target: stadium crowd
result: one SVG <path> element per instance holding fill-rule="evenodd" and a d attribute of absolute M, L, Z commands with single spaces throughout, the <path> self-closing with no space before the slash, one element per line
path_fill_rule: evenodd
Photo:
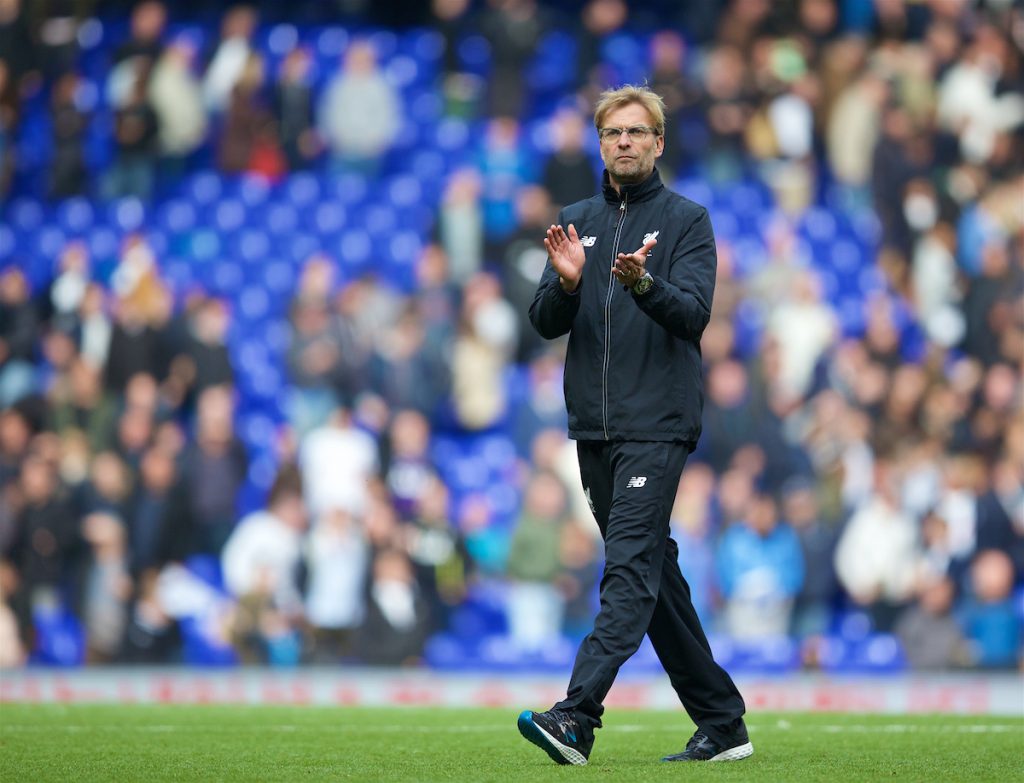
<path fill-rule="evenodd" d="M 274 454 L 274 475 L 256 470 L 251 441 L 236 430 L 243 395 L 232 296 L 194 286 L 176 291 L 144 231 L 125 234 L 113 268 L 104 268 L 79 238 L 62 242 L 45 283 L 28 274 L 30 248 L 13 247 L 0 270 L 0 664 L 61 659 L 40 646 L 53 618 L 70 615 L 81 631 L 88 663 L 184 661 L 197 623 L 242 663 L 421 663 L 430 640 L 459 626 L 461 609 L 491 589 L 504 616 L 503 644 L 524 657 L 586 632 L 600 572 L 600 548 L 565 435 L 560 343 L 543 344 L 525 317 L 544 260 L 541 237 L 561 206 L 596 192 L 598 170 L 588 111 L 603 86 L 638 77 L 666 97 L 669 136 L 660 168 L 666 181 L 699 183 L 703 193 L 764 192 L 759 252 L 717 223 L 719 266 L 713 313 L 702 343 L 706 387 L 704 435 L 682 478 L 672 524 L 696 606 L 713 635 L 743 644 L 794 638 L 803 666 L 821 666 L 826 639 L 851 617 L 897 639 L 914 668 L 1021 666 L 1024 559 L 1024 16 L 1010 3 L 725 0 L 685 5 L 588 0 L 566 9 L 532 0 L 439 0 L 401 22 L 433 31 L 441 63 L 433 87 L 446 115 L 472 123 L 467 156 L 438 186 L 431 230 L 415 260 L 415 284 L 402 288 L 381 274 L 349 275 L 329 251 L 310 253 L 289 296 L 283 390 L 264 446 Z M 409 106 L 378 59 L 371 34 L 383 21 L 370 3 L 339 3 L 337 12 L 353 32 L 334 73 L 314 78 L 314 56 L 296 37 L 271 73 L 256 39 L 272 6 L 223 9 L 206 52 L 173 22 L 191 20 L 189 4 L 148 0 L 133 5 L 125 37 L 102 43 L 109 60 L 102 98 L 87 109 L 77 64 L 83 35 L 98 24 L 91 5 L 0 0 L 0 195 L 18 197 L 160 200 L 172 184 L 205 167 L 277 184 L 304 170 L 374 179 L 389 170 Z M 512 447 L 501 481 L 515 492 L 512 511 L 498 514 L 490 495 L 454 487 L 438 441 L 466 442 L 487 434 Z M 538 108 L 525 75 L 550 34 L 571 38 L 571 89 L 562 101 Z M 50 159 L 22 161 L 24 108 L 46 100 L 53 134 Z M 860 226 L 863 266 L 834 248 L 815 241 L 835 223 Z M 87 152 L 87 128 L 102 121 L 109 129 L 108 158 L 96 169 Z M 490 45 L 486 76 L 466 66 L 466 40 Z M 539 113 L 549 140 L 542 156 L 524 137 Z M 614 53 L 623 40 L 637 42 L 632 71 Z M 318 26 L 317 4 L 297 4 L 293 13 Z"/>

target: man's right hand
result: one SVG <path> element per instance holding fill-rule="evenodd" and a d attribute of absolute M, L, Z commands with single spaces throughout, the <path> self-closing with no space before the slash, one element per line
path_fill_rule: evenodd
<path fill-rule="evenodd" d="M 579 285 L 585 260 L 585 252 L 573 224 L 569 224 L 568 235 L 561 226 L 553 225 L 547 230 L 544 245 L 554 268 L 558 273 L 561 286 L 568 293 L 574 292 Z"/>

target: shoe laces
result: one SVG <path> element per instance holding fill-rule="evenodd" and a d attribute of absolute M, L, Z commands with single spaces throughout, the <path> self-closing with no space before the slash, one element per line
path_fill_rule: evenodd
<path fill-rule="evenodd" d="M 689 751 L 699 746 L 709 739 L 707 735 L 701 731 L 697 731 L 690 739 L 687 744 L 685 750 Z"/>
<path fill-rule="evenodd" d="M 572 713 L 564 710 L 556 709 L 552 709 L 548 713 L 558 725 L 559 729 L 564 733 L 568 732 L 575 734 L 579 725 Z"/>

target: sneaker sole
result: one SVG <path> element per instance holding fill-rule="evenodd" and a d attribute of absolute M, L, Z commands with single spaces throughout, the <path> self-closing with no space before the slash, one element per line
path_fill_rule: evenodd
<path fill-rule="evenodd" d="M 559 742 L 533 721 L 531 711 L 525 711 L 519 715 L 517 723 L 518 728 L 523 737 L 546 752 L 552 760 L 561 765 L 587 765 L 587 759 L 578 751 Z"/>
<path fill-rule="evenodd" d="M 753 747 L 751 742 L 746 743 L 726 750 L 707 760 L 712 761 L 734 761 L 749 757 L 753 754 Z"/>

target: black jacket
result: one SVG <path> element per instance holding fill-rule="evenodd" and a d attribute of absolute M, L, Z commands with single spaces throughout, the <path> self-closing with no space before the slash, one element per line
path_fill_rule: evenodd
<path fill-rule="evenodd" d="M 716 271 L 716 248 L 707 209 L 665 188 L 656 169 L 645 182 L 623 187 L 621 196 L 611 187 L 605 172 L 603 194 L 562 209 L 558 222 L 567 229 L 573 223 L 585 248 L 586 258 L 580 285 L 572 295 L 564 293 L 549 259 L 530 310 L 531 324 L 548 340 L 569 333 L 564 385 L 571 438 L 582 440 L 632 440 L 696 442 L 700 434 L 703 399 L 699 340 L 710 318 Z M 619 252 L 636 252 L 655 231 L 658 239 L 645 264 L 654 279 L 654 287 L 641 298 L 627 291 L 611 275 L 612 262 Z"/>

